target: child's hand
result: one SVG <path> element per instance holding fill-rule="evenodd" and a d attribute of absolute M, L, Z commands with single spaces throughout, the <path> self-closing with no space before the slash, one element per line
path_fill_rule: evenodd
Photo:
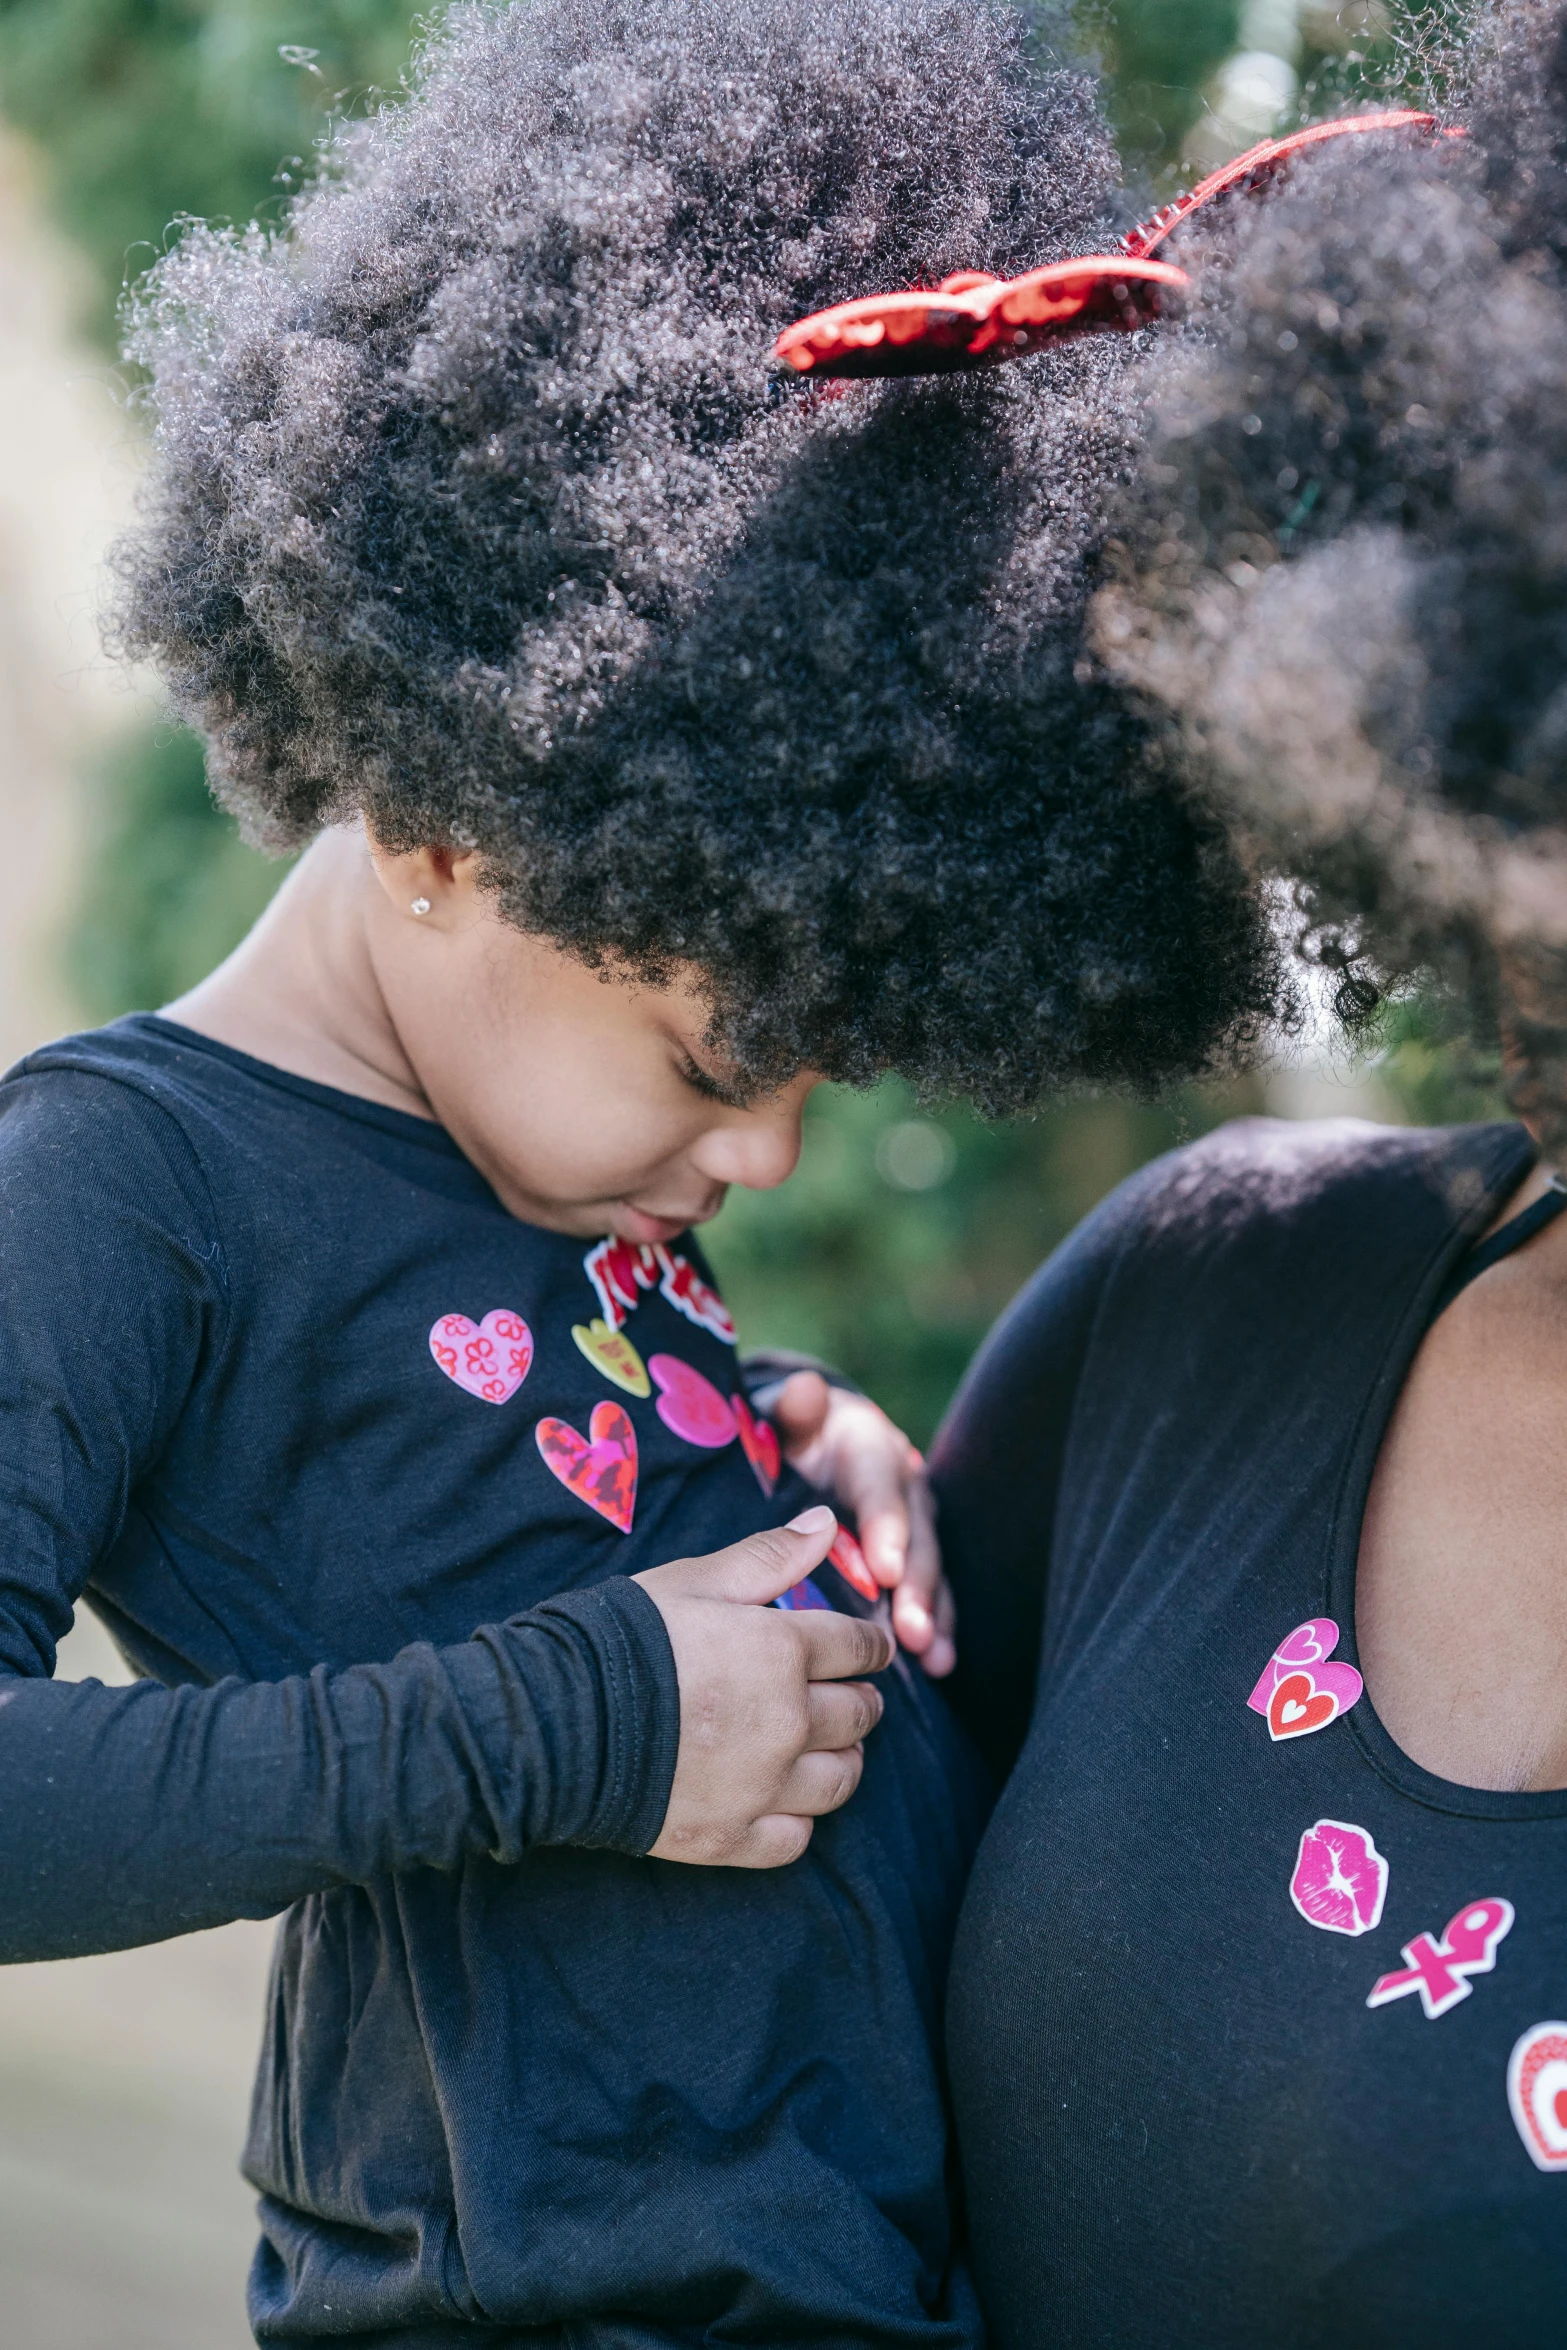
<path fill-rule="evenodd" d="M 834 1388 L 815 1371 L 794 1373 L 766 1398 L 767 1415 L 778 1427 L 789 1463 L 854 1514 L 867 1563 L 881 1585 L 893 1591 L 892 1616 L 898 1639 L 934 1678 L 951 1673 L 956 1661 L 953 1601 L 942 1571 L 932 1506 L 921 1453 L 874 1403 L 864 1396 Z"/>
<path fill-rule="evenodd" d="M 815 1817 L 840 1808 L 857 1787 L 863 1765 L 863 1739 L 881 1718 L 883 1699 L 861 1676 L 885 1669 L 895 1650 L 885 1629 L 865 1619 L 823 1610 L 782 1612 L 768 1605 L 823 1561 L 838 1529 L 831 1510 L 818 1506 L 785 1527 L 760 1533 L 706 1558 L 674 1562 L 635 1576 L 660 1609 L 673 1649 L 681 1697 L 680 1745 L 668 1810 L 652 1856 L 689 1863 L 772 1869 L 797 1859 L 810 1841 Z"/>

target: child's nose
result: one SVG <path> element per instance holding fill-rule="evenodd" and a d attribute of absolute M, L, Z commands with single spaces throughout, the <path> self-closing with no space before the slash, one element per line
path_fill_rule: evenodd
<path fill-rule="evenodd" d="M 797 1166 L 801 1145 L 801 1122 L 797 1111 L 787 1115 L 748 1112 L 706 1133 L 692 1155 L 697 1166 L 712 1182 L 752 1189 L 768 1189 L 783 1183 Z"/>

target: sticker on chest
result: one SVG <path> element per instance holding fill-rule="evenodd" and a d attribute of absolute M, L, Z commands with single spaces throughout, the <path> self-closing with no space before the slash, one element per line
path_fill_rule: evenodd
<path fill-rule="evenodd" d="M 626 1391 L 642 1399 L 651 1393 L 651 1384 L 646 1367 L 636 1349 L 619 1331 L 613 1330 L 600 1318 L 595 1317 L 586 1325 L 572 1324 L 572 1337 L 579 1350 L 604 1376 Z"/>
<path fill-rule="evenodd" d="M 1354 1936 L 1373 1930 L 1381 1920 L 1389 1877 L 1388 1863 L 1378 1851 L 1369 1832 L 1357 1825 L 1321 1818 L 1302 1834 L 1289 1890 L 1294 1907 L 1307 1922 L 1323 1930 Z"/>
<path fill-rule="evenodd" d="M 738 1393 L 731 1399 L 742 1447 L 764 1494 L 770 1498 L 782 1473 L 781 1450 L 777 1433 L 770 1423 L 754 1416 L 745 1398 Z"/>
<path fill-rule="evenodd" d="M 1274 1743 L 1322 1730 L 1357 1703 L 1365 1687 L 1360 1673 L 1345 1662 L 1326 1662 L 1339 1638 L 1339 1627 L 1332 1618 L 1311 1619 L 1296 1627 L 1274 1652 L 1246 1703 L 1266 1719 Z"/>
<path fill-rule="evenodd" d="M 1541 2171 L 1567 2173 L 1567 2023 L 1555 2019 L 1534 2025 L 1519 2038 L 1512 2051 L 1507 2072 L 1508 2099 L 1516 2127 L 1533 2162 Z"/>
<path fill-rule="evenodd" d="M 655 1289 L 687 1319 L 731 1346 L 735 1343 L 735 1327 L 720 1295 L 684 1256 L 661 1244 L 634 1244 L 609 1235 L 586 1254 L 582 1263 L 600 1304 L 603 1320 L 612 1331 L 620 1330 L 645 1293 Z"/>
<path fill-rule="evenodd" d="M 648 1367 L 660 1391 L 656 1407 L 660 1419 L 676 1436 L 693 1445 L 707 1449 L 723 1449 L 735 1440 L 739 1426 L 729 1401 L 704 1376 L 680 1358 L 662 1352 L 649 1358 Z"/>
<path fill-rule="evenodd" d="M 1504 1898 L 1492 1897 L 1469 1903 L 1447 1923 L 1439 1940 L 1423 1932 L 1403 1947 L 1404 1968 L 1379 1977 L 1366 2002 L 1373 2009 L 1418 1992 L 1427 2020 L 1435 2020 L 1471 1994 L 1471 1976 L 1494 1969 L 1497 1948 L 1511 1929 L 1515 1915 L 1512 1904 Z"/>
<path fill-rule="evenodd" d="M 638 1478 L 638 1449 L 634 1426 L 622 1405 L 605 1401 L 593 1407 L 587 1439 L 568 1423 L 550 1416 L 540 1420 L 535 1431 L 538 1450 L 551 1473 L 573 1494 L 625 1534 L 631 1531 Z"/>
<path fill-rule="evenodd" d="M 527 1322 L 513 1310 L 496 1308 L 485 1314 L 477 1324 L 461 1313 L 443 1314 L 430 1329 L 429 1344 L 433 1358 L 447 1377 L 468 1393 L 497 1406 L 508 1401 L 527 1376 L 533 1360 L 534 1342 Z"/>

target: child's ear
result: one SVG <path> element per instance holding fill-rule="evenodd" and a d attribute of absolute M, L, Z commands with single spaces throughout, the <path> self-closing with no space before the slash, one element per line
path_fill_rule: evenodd
<path fill-rule="evenodd" d="M 381 844 L 367 826 L 365 836 L 373 873 L 393 908 L 408 918 L 435 923 L 471 909 L 477 882 L 479 860 L 476 853 L 439 844 L 408 850 L 393 850 Z"/>

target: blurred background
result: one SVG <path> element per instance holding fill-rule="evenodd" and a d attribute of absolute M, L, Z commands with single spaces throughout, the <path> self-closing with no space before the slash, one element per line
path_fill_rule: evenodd
<path fill-rule="evenodd" d="M 282 870 L 246 849 L 206 796 L 200 746 L 162 713 L 151 680 L 124 677 L 103 658 L 94 627 L 104 553 L 133 498 L 141 452 L 113 352 L 120 291 L 190 217 L 275 215 L 329 118 L 395 88 L 420 19 L 388 0 L 0 0 L 0 806 L 10 883 L 0 899 L 0 1066 L 59 1030 L 160 1004 L 220 960 L 267 899 Z M 1083 1212 L 1143 1160 L 1241 1110 L 1404 1119 L 1481 1115 L 1493 1107 L 1492 1071 L 1456 1055 L 1431 1007 L 1391 1006 L 1354 1058 L 1322 1041 L 1295 1046 L 1255 1079 L 1154 1104 L 1085 1097 L 1006 1127 L 920 1106 L 900 1087 L 815 1097 L 801 1169 L 781 1194 L 734 1199 L 711 1240 L 744 1340 L 805 1347 L 856 1374 L 923 1440 L 993 1313 Z M 146 1951 L 0 1973 L 0 2337 L 9 2350 L 243 2350 L 242 2287 L 254 2229 L 237 2162 L 271 1929 L 244 1925 Z M 1410 12 L 1367 0 L 1125 0 L 1081 11 L 1082 36 L 1106 68 L 1130 174 L 1149 204 L 1267 134 L 1396 73 Z M 125 1678 L 107 1638 L 81 1610 L 60 1671 Z"/>

